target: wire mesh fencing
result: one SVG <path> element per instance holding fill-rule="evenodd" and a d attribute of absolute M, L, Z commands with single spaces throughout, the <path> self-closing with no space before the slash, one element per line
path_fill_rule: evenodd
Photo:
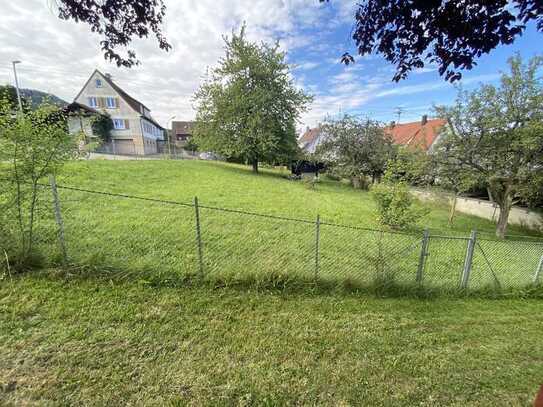
<path fill-rule="evenodd" d="M 316 283 L 327 282 L 365 286 L 393 284 L 400 287 L 419 286 L 443 290 L 517 289 L 543 282 L 543 240 L 495 240 L 473 232 L 470 236 L 448 236 L 430 232 L 410 233 L 328 223 L 318 216 L 314 219 L 298 219 L 208 206 L 195 200 L 191 202 L 176 202 L 54 185 L 43 189 L 49 192 L 49 199 L 41 199 L 44 203 L 40 234 L 46 237 L 41 243 L 53 258 L 76 264 L 87 264 L 121 271 L 136 278 L 157 277 L 163 280 L 196 276 L 200 278 L 226 282 L 272 280 L 293 280 Z"/>

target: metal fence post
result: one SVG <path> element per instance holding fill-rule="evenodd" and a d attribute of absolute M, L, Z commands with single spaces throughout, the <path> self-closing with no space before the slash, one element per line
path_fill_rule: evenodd
<path fill-rule="evenodd" d="M 315 227 L 315 280 L 317 280 L 319 271 L 319 255 L 320 233 L 320 215 L 317 215 L 317 217 Z"/>
<path fill-rule="evenodd" d="M 462 276 L 461 285 L 461 289 L 467 289 L 469 280 L 472 267 L 473 256 L 475 248 L 476 242 L 476 237 L 477 231 L 473 230 L 468 241 L 467 249 L 466 254 Z"/>
<path fill-rule="evenodd" d="M 430 234 L 428 229 L 425 229 L 423 235 L 421 245 L 421 249 L 418 266 L 416 277 L 416 282 L 421 283 L 423 279 L 423 275 L 426 262 L 429 239 Z"/>
<path fill-rule="evenodd" d="M 195 216 L 196 224 L 196 235 L 197 245 L 199 264 L 199 271 L 202 278 L 204 277 L 203 253 L 202 246 L 201 233 L 200 222 L 200 218 L 198 202 L 198 198 L 196 196 L 194 199 Z"/>
<path fill-rule="evenodd" d="M 536 271 L 534 275 L 533 282 L 534 284 L 538 284 L 539 283 L 539 279 L 541 275 L 543 272 L 543 253 L 538 264 Z"/>
<path fill-rule="evenodd" d="M 55 218 L 58 228 L 59 243 L 61 251 L 63 264 L 66 265 L 68 260 L 65 239 L 63 219 L 62 218 L 60 204 L 56 182 L 54 175 L 51 174 L 49 177 L 53 198 Z"/>

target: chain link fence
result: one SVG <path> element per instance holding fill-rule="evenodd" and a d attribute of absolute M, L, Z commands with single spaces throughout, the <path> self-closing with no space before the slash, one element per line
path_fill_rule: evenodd
<path fill-rule="evenodd" d="M 313 220 L 290 218 L 208 206 L 198 202 L 176 202 L 52 185 L 41 191 L 49 194 L 49 199 L 42 199 L 39 235 L 46 237 L 39 242 L 52 258 L 74 264 L 91 265 L 121 272 L 139 279 L 153 276 L 165 280 L 176 280 L 194 276 L 227 284 L 242 281 L 295 281 L 309 283 L 330 283 L 356 286 L 394 285 L 400 287 L 420 286 L 440 290 L 475 289 L 509 290 L 530 287 L 543 281 L 543 240 L 515 239 L 497 240 L 475 232 L 468 236 L 445 236 L 426 230 L 419 233 L 396 232 L 329 223 L 317 217 Z"/>

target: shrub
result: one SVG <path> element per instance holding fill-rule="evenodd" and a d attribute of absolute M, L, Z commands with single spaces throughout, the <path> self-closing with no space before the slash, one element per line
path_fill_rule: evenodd
<path fill-rule="evenodd" d="M 101 115 L 94 116 L 91 123 L 93 134 L 97 135 L 102 143 L 106 143 L 111 141 L 111 132 L 113 129 L 113 122 L 109 114 L 99 114 Z"/>
<path fill-rule="evenodd" d="M 40 263 L 40 257 L 36 244 L 42 236 L 37 236 L 41 231 L 38 226 L 40 216 L 44 213 L 39 209 L 50 203 L 40 184 L 47 181 L 47 176 L 56 174 L 66 161 L 76 156 L 75 139 L 68 133 L 64 113 L 57 107 L 44 102 L 35 109 L 24 113 L 15 111 L 8 100 L 0 99 L 0 235 L 0 252 L 14 264 L 16 269 L 28 269 Z"/>
<path fill-rule="evenodd" d="M 407 184 L 403 182 L 394 182 L 388 181 L 372 187 L 372 195 L 377 204 L 378 212 L 378 220 L 381 224 L 400 229 L 409 227 L 415 224 L 420 218 L 426 214 L 426 210 L 419 209 L 413 206 L 414 200 L 409 191 Z"/>

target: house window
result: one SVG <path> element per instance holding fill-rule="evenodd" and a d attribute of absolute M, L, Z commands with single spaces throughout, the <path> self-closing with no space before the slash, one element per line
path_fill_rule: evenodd
<path fill-rule="evenodd" d="M 113 119 L 114 128 L 119 130 L 121 129 L 125 129 L 125 120 L 123 119 Z"/>
<path fill-rule="evenodd" d="M 95 82 L 97 88 L 101 88 L 102 87 L 102 83 L 101 79 L 96 79 Z"/>
<path fill-rule="evenodd" d="M 116 105 L 116 101 L 114 97 L 107 97 L 106 100 L 106 104 L 107 108 L 108 108 L 112 109 L 117 107 Z"/>
<path fill-rule="evenodd" d="M 89 97 L 88 99 L 89 105 L 90 107 L 95 108 L 98 106 L 97 99 L 96 97 Z"/>

